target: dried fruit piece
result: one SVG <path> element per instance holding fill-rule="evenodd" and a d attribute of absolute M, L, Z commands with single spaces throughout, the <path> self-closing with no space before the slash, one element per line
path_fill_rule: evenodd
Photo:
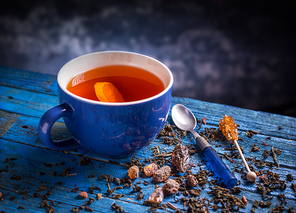
<path fill-rule="evenodd" d="M 238 137 L 237 124 L 236 124 L 231 116 L 223 115 L 223 119 L 220 119 L 219 128 L 220 132 L 221 131 L 228 141 L 238 140 Z"/>
<path fill-rule="evenodd" d="M 100 102 L 124 102 L 124 100 L 121 94 L 118 90 L 112 83 L 108 82 L 97 82 L 94 86 L 96 95 Z"/>
<path fill-rule="evenodd" d="M 154 162 L 144 167 L 144 171 L 145 175 L 149 177 L 153 175 L 158 168 L 156 164 Z"/>
<path fill-rule="evenodd" d="M 159 182 L 165 181 L 170 175 L 171 171 L 171 168 L 168 166 L 163 166 L 163 167 L 155 171 L 155 173 L 153 175 L 153 180 Z"/>
<path fill-rule="evenodd" d="M 139 170 L 138 166 L 134 166 L 136 165 L 133 166 L 128 169 L 128 175 L 131 179 L 135 179 L 139 177 Z"/>
<path fill-rule="evenodd" d="M 82 192 L 81 193 L 80 191 L 79 196 L 84 199 L 88 197 L 88 193 L 84 191 Z"/>
<path fill-rule="evenodd" d="M 206 118 L 204 116 L 202 119 L 202 123 L 206 125 Z"/>
<path fill-rule="evenodd" d="M 179 183 L 172 179 L 168 179 L 168 181 L 167 179 L 163 187 L 164 193 L 169 195 L 172 194 L 176 193 L 179 189 Z"/>
<path fill-rule="evenodd" d="M 186 177 L 187 185 L 190 186 L 194 187 L 198 185 L 198 181 L 196 177 L 192 175 L 187 175 Z"/>
<path fill-rule="evenodd" d="M 101 193 L 97 193 L 97 200 L 101 200 L 99 199 L 103 196 L 102 195 Z"/>
<path fill-rule="evenodd" d="M 245 196 L 242 196 L 242 201 L 243 201 L 246 206 L 248 202 Z"/>
<path fill-rule="evenodd" d="M 149 200 L 150 202 L 157 203 L 161 203 L 163 201 L 164 197 L 164 193 L 162 188 L 156 188 L 154 192 L 150 195 Z"/>
<path fill-rule="evenodd" d="M 189 154 L 188 149 L 187 147 L 182 145 L 182 143 L 178 143 L 175 147 L 172 154 L 172 165 L 175 166 L 178 171 L 183 173 L 186 172 L 188 166 L 189 160 Z"/>

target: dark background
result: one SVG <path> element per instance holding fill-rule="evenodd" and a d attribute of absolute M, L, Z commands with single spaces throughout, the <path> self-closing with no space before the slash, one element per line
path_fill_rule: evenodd
<path fill-rule="evenodd" d="M 216 0 L 204 1 L 186 0 L 182 1 L 172 0 L 168 1 L 160 0 L 149 1 L 135 0 L 131 1 L 113 0 L 104 1 L 96 0 L 45 0 L 39 1 L 5 0 L 0 3 L 0 65 L 46 73 L 56 74 L 63 64 L 75 57 L 95 51 L 110 50 L 126 50 L 148 55 L 160 60 L 172 70 L 175 80 L 173 95 L 246 108 L 292 116 L 296 116 L 296 88 L 295 57 L 296 37 L 294 32 L 295 26 L 295 1 L 241 1 L 234 1 Z"/>

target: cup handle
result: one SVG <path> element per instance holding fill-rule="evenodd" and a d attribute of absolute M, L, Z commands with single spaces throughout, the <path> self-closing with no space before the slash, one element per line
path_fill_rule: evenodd
<path fill-rule="evenodd" d="M 74 110 L 73 109 L 70 105 L 66 103 L 63 103 L 50 109 L 43 115 L 39 123 L 38 130 L 39 137 L 44 144 L 48 147 L 55 150 L 64 150 L 77 149 L 81 149 L 78 151 L 85 152 L 81 146 L 81 145 L 76 139 L 72 138 L 67 139 L 54 142 L 51 138 L 50 133 L 53 125 L 59 118 L 64 117 L 73 118 L 74 114 Z"/>

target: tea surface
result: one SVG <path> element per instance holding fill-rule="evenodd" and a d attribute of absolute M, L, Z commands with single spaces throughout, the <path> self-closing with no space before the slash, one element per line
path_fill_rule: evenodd
<path fill-rule="evenodd" d="M 77 75 L 68 83 L 67 90 L 74 94 L 79 96 L 85 98 L 98 101 L 95 91 L 94 86 L 97 82 L 109 82 L 113 84 L 118 90 L 121 94 L 125 102 L 135 101 L 148 98 L 158 94 L 163 91 L 165 87 L 163 83 L 158 77 L 151 73 L 145 70 L 136 67 L 121 65 L 114 65 L 110 66 L 99 67 L 88 71 Z"/>

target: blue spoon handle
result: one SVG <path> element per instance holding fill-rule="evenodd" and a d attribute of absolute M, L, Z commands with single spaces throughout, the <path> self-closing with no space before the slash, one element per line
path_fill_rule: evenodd
<path fill-rule="evenodd" d="M 234 187 L 237 183 L 237 179 L 230 170 L 221 159 L 217 154 L 215 150 L 210 146 L 207 146 L 203 151 L 203 153 L 206 159 L 210 164 L 216 175 L 220 176 L 222 180 L 226 185 L 226 186 L 230 188 Z"/>

